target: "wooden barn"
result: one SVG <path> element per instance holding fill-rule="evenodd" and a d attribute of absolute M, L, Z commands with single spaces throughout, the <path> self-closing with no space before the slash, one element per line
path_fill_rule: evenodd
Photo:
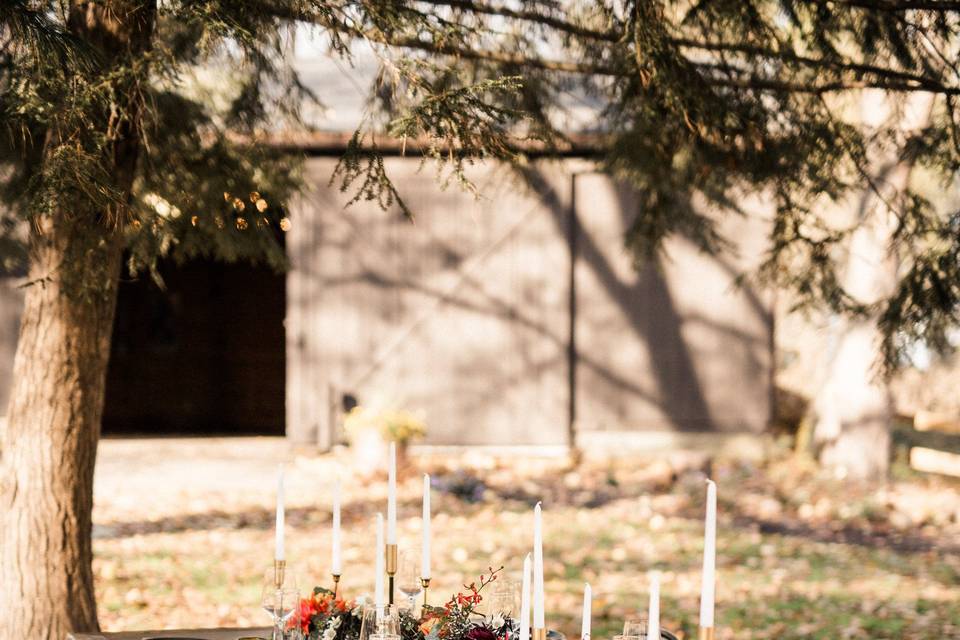
<path fill-rule="evenodd" d="M 412 222 L 368 202 L 345 207 L 348 196 L 328 184 L 342 138 L 333 135 L 307 147 L 310 190 L 294 204 L 286 245 L 293 269 L 284 275 L 249 266 L 200 263 L 164 269 L 169 288 L 163 293 L 148 282 L 125 282 L 121 287 L 103 425 L 107 434 L 285 434 L 292 442 L 328 447 L 338 440 L 343 407 L 384 404 L 420 412 L 428 426 L 428 445 L 516 445 L 609 447 L 672 445 L 679 440 L 764 431 L 770 419 L 773 387 L 772 300 L 734 281 L 764 247 L 764 227 L 759 217 L 730 219 L 722 230 L 738 243 L 740 257 L 708 258 L 681 238 L 671 240 L 661 262 L 636 269 L 624 245 L 624 232 L 637 211 L 630 194 L 577 158 L 532 163 L 526 183 L 503 166 L 477 166 L 469 173 L 480 195 L 439 185 L 433 168 L 414 157 L 388 157 L 387 168 L 416 217 Z M 19 293 L 8 276 L 0 296 L 0 402 L 5 407 L 15 339 Z"/>

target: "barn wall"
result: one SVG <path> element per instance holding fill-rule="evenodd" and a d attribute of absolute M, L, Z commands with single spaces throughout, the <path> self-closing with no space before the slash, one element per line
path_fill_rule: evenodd
<path fill-rule="evenodd" d="M 334 159 L 314 158 L 306 166 L 313 189 L 294 208 L 293 227 L 286 237 L 293 268 L 287 276 L 286 359 L 286 427 L 291 440 L 330 446 L 342 396 L 349 392 L 363 404 L 399 406 L 421 411 L 429 424 L 431 444 L 566 444 L 569 415 L 569 245 L 571 164 L 536 167 L 541 179 L 535 193 L 516 183 L 504 169 L 477 167 L 471 173 L 482 197 L 477 199 L 454 186 L 441 190 L 430 167 L 418 174 L 419 159 L 388 159 L 388 168 L 417 217 L 413 224 L 368 202 L 344 209 L 346 197 L 327 185 Z M 576 355 L 574 406 L 579 434 L 759 432 L 769 420 L 772 382 L 770 301 L 751 289 L 736 289 L 733 280 L 763 248 L 763 226 L 753 218 L 727 220 L 724 231 L 738 242 L 742 258 L 715 259 L 699 255 L 684 239 L 671 240 L 662 264 L 636 272 L 623 246 L 623 230 L 636 211 L 629 193 L 595 174 L 577 176 Z M 0 282 L 0 415 L 5 411 L 22 295 L 10 281 Z"/>
<path fill-rule="evenodd" d="M 478 199 L 454 186 L 443 191 L 430 167 L 419 172 L 419 159 L 389 159 L 388 169 L 417 218 L 411 223 L 368 202 L 344 209 L 347 197 L 327 184 L 336 160 L 316 157 L 307 164 L 313 191 L 295 206 L 294 226 L 287 239 L 294 270 L 288 275 L 287 356 L 287 433 L 294 440 L 328 445 L 343 394 L 355 396 L 361 404 L 404 407 L 422 412 L 430 428 L 430 444 L 566 444 L 570 414 L 570 169 L 575 165 L 539 165 L 532 170 L 536 193 L 517 183 L 504 168 L 477 167 L 470 173 L 482 197 Z M 577 201 L 574 410 L 579 431 L 762 431 L 770 417 L 772 329 L 768 301 L 732 286 L 741 265 L 703 257 L 681 240 L 672 241 L 664 264 L 637 273 L 623 247 L 623 232 L 636 211 L 629 194 L 600 175 L 577 176 Z M 752 252 L 763 227 L 756 222 L 741 221 L 728 230 Z"/>
<path fill-rule="evenodd" d="M 705 255 L 684 238 L 670 238 L 660 259 L 639 269 L 623 247 L 623 236 L 637 209 L 631 194 L 598 174 L 578 177 L 577 204 L 579 227 L 577 272 L 578 420 L 580 429 L 605 431 L 760 432 L 767 426 L 772 410 L 773 360 L 771 300 L 750 287 L 738 288 L 734 279 L 762 255 L 766 235 L 760 218 L 725 217 L 719 231 L 736 243 L 737 253 L 716 257 Z"/>
<path fill-rule="evenodd" d="M 552 443 L 563 440 L 565 431 L 566 330 L 566 272 L 568 259 L 564 244 L 555 242 L 555 225 L 535 199 L 523 194 L 504 171 L 477 170 L 473 176 L 484 198 L 477 200 L 454 187 L 441 191 L 431 171 L 418 172 L 418 161 L 394 159 L 387 166 L 417 218 L 412 224 L 369 203 L 343 209 L 345 196 L 326 185 L 335 160 L 317 159 L 307 167 L 316 190 L 298 207 L 287 241 L 294 268 L 288 280 L 288 432 L 294 439 L 326 441 L 323 402 L 350 393 L 365 405 L 400 406 L 422 412 L 431 428 L 431 442 L 442 444 L 512 443 Z M 296 420 L 308 421 L 298 431 Z"/>

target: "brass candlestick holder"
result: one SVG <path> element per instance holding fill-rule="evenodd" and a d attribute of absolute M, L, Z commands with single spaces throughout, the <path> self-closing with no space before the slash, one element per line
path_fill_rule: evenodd
<path fill-rule="evenodd" d="M 715 640 L 715 627 L 700 627 L 699 629 L 698 640 Z"/>
<path fill-rule="evenodd" d="M 423 591 L 423 605 L 427 606 L 428 602 L 427 595 L 428 590 L 431 580 L 430 578 L 421 578 L 421 584 Z"/>
<path fill-rule="evenodd" d="M 285 578 L 285 567 L 286 563 L 285 560 L 279 560 L 275 559 L 274 564 L 274 582 L 275 586 L 278 590 L 282 588 Z"/>
<path fill-rule="evenodd" d="M 531 631 L 531 640 L 546 640 L 547 632 L 546 628 L 533 628 Z"/>
<path fill-rule="evenodd" d="M 394 605 L 395 577 L 397 572 L 398 558 L 397 544 L 388 544 L 386 546 L 386 571 L 388 578 L 388 605 Z"/>
<path fill-rule="evenodd" d="M 334 600 L 336 600 L 338 595 L 339 582 L 341 577 L 341 574 L 332 574 L 333 582 L 334 586 L 333 593 Z"/>

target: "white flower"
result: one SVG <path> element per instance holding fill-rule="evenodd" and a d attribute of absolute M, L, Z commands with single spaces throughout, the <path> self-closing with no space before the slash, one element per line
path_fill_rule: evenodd
<path fill-rule="evenodd" d="M 329 619 L 324 629 L 322 636 L 322 640 L 333 640 L 336 636 L 337 630 L 341 622 L 341 618 L 338 616 Z"/>
<path fill-rule="evenodd" d="M 363 609 L 363 607 L 371 601 L 370 597 L 366 595 L 360 595 L 355 601 L 355 607 L 350 613 L 355 616 L 361 616 Z"/>
<path fill-rule="evenodd" d="M 503 627 L 505 623 L 505 618 L 502 612 L 497 612 L 491 616 L 490 620 L 490 624 L 491 628 L 495 629 L 499 629 Z"/>

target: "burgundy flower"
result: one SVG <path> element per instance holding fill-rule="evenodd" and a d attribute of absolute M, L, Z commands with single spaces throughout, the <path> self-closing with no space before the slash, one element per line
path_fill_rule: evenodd
<path fill-rule="evenodd" d="M 468 631 L 465 636 L 466 640 L 497 640 L 495 633 L 483 626 L 475 626 Z"/>

